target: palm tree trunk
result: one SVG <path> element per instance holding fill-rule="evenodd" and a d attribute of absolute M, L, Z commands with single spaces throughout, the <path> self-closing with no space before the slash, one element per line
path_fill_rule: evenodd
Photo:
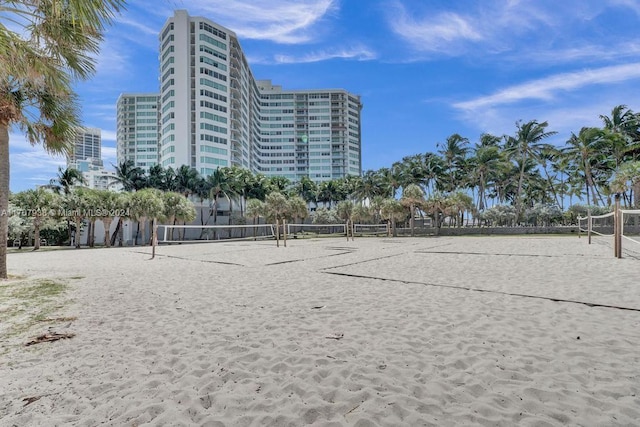
<path fill-rule="evenodd" d="M 41 218 L 35 217 L 33 222 L 34 224 L 34 251 L 40 249 L 40 219 Z"/>
<path fill-rule="evenodd" d="M 76 217 L 75 222 L 76 229 L 75 232 L 75 246 L 78 250 L 81 246 L 81 219 Z"/>
<path fill-rule="evenodd" d="M 152 249 L 152 255 L 151 259 L 155 259 L 155 251 L 157 243 L 157 222 L 155 218 L 153 218 L 152 221 L 151 241 Z"/>
<path fill-rule="evenodd" d="M 3 122 L 0 125 L 0 279 L 7 279 L 7 251 L 8 229 L 8 199 L 10 188 L 9 178 L 10 178 L 9 143 L 8 125 Z"/>
<path fill-rule="evenodd" d="M 415 215 L 414 213 L 415 207 L 413 204 L 410 207 L 410 220 L 411 236 L 414 237 L 415 221 L 414 217 Z"/>
<path fill-rule="evenodd" d="M 147 242 L 146 237 L 146 217 L 141 217 L 138 222 L 139 224 L 139 228 L 141 236 L 141 244 L 142 246 L 146 246 Z"/>
<path fill-rule="evenodd" d="M 103 218 L 102 221 L 104 225 L 104 233 L 105 231 L 104 240 L 104 244 L 107 248 L 111 247 L 110 230 L 110 226 L 112 222 L 112 218 L 108 217 L 109 218 Z"/>
<path fill-rule="evenodd" d="M 89 233 L 88 240 L 89 238 L 88 246 L 93 248 L 95 245 L 95 225 L 96 221 L 92 218 L 90 221 L 89 226 Z"/>
<path fill-rule="evenodd" d="M 123 218 L 119 216 L 117 226 L 111 241 L 112 245 L 115 245 L 115 240 L 117 235 L 118 241 L 118 246 L 121 247 L 123 246 L 124 235 L 123 237 L 124 231 Z"/>

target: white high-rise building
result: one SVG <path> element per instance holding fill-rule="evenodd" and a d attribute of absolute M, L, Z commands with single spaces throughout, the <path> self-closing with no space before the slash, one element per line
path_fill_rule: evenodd
<path fill-rule="evenodd" d="M 182 165 L 189 165 L 205 176 L 211 174 L 219 167 L 235 165 L 268 175 L 280 175 L 295 181 L 306 175 L 317 182 L 361 173 L 361 104 L 360 97 L 339 89 L 301 90 L 284 90 L 267 80 L 255 81 L 236 35 L 230 30 L 202 17 L 190 17 L 186 11 L 178 10 L 165 24 L 160 35 L 160 162 L 162 166 L 176 168 Z M 120 136 L 118 142 L 118 155 L 120 160 Z"/>
<path fill-rule="evenodd" d="M 118 99 L 117 104 L 117 164 L 130 160 L 137 166 L 148 172 L 150 168 L 159 163 L 159 95 L 155 93 L 122 93 Z"/>
<path fill-rule="evenodd" d="M 92 163 L 98 166 L 102 166 L 101 145 L 101 129 L 95 128 L 80 128 L 76 134 L 75 140 L 72 151 L 67 155 L 67 167 L 73 167 L 79 161 L 90 159 Z"/>

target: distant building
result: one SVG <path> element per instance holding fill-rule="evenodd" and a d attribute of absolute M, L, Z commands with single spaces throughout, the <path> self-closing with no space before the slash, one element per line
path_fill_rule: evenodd
<path fill-rule="evenodd" d="M 72 165 L 79 161 L 90 159 L 98 166 L 102 166 L 101 145 L 101 130 L 96 128 L 81 128 L 77 133 L 73 148 L 67 157 L 67 166 Z"/>
<path fill-rule="evenodd" d="M 159 158 L 159 95 L 155 93 L 125 93 L 120 95 L 117 102 L 117 164 L 130 160 L 137 166 L 148 172 L 151 167 L 158 164 Z"/>
<path fill-rule="evenodd" d="M 204 176 L 210 175 L 219 167 L 235 165 L 270 176 L 284 176 L 294 181 L 306 176 L 317 182 L 361 174 L 361 98 L 341 89 L 285 90 L 267 80 L 255 80 L 235 33 L 205 18 L 189 16 L 186 11 L 180 10 L 167 20 L 160 34 L 160 87 L 159 103 L 160 133 L 159 160 L 163 167 L 191 166 Z M 118 102 L 118 160 L 132 158 L 139 165 L 138 147 L 147 146 L 138 142 L 137 116 L 153 121 L 151 107 L 148 116 L 138 116 L 137 101 L 131 103 L 132 95 L 122 95 Z"/>
<path fill-rule="evenodd" d="M 117 179 L 117 175 L 115 171 L 106 171 L 103 166 L 97 165 L 93 158 L 83 160 L 79 160 L 71 166 L 73 167 L 82 173 L 85 183 L 78 185 L 94 189 L 120 191 L 122 190 L 122 184 Z"/>

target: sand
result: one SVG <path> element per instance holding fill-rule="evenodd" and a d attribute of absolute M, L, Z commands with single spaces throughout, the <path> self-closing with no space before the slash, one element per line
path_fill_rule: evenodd
<path fill-rule="evenodd" d="M 638 425 L 640 410 L 640 259 L 629 257 L 615 260 L 611 246 L 601 242 L 589 245 L 583 237 L 515 237 L 370 238 L 290 240 L 287 247 L 276 248 L 274 242 L 230 242 L 161 246 L 156 260 L 149 260 L 150 248 L 91 249 L 9 254 L 10 271 L 31 278 L 53 278 L 69 284 L 66 305 L 55 314 L 76 320 L 36 326 L 23 333 L 0 337 L 0 421 L 1 426 L 302 426 L 448 426 L 452 425 L 523 426 L 583 425 L 588 426 Z M 74 338 L 24 347 L 24 343 L 47 331 L 76 334 Z M 22 399 L 38 397 L 29 405 Z"/>

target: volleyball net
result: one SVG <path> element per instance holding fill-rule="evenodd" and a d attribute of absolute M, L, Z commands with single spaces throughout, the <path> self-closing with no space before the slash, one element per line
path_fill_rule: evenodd
<path fill-rule="evenodd" d="M 388 224 L 384 223 L 385 224 L 353 224 L 353 231 L 354 235 L 361 236 L 389 236 L 390 232 Z"/>
<path fill-rule="evenodd" d="M 158 243 L 165 243 L 204 242 L 220 241 L 241 240 L 275 239 L 275 228 L 273 224 L 258 224 L 254 225 L 158 225 Z"/>
<path fill-rule="evenodd" d="M 607 244 L 613 243 L 615 249 L 618 244 L 619 255 L 626 254 L 624 255 L 640 258 L 640 209 L 619 209 L 619 220 L 614 211 L 603 215 L 598 215 L 583 217 L 578 217 L 579 232 L 587 234 L 590 244 L 592 238 L 597 238 L 597 241 Z M 619 229 L 619 239 L 616 238 L 616 229 L 618 220 L 620 222 Z"/>
<path fill-rule="evenodd" d="M 640 257 L 640 209 L 634 210 L 621 210 L 621 220 L 622 224 L 621 231 L 622 249 L 625 254 L 634 256 L 635 257 Z"/>
<path fill-rule="evenodd" d="M 346 225 L 341 223 L 331 224 L 312 224 L 290 223 L 286 223 L 286 230 L 288 235 L 297 235 L 298 233 L 303 235 L 307 234 L 324 235 L 346 235 Z"/>

